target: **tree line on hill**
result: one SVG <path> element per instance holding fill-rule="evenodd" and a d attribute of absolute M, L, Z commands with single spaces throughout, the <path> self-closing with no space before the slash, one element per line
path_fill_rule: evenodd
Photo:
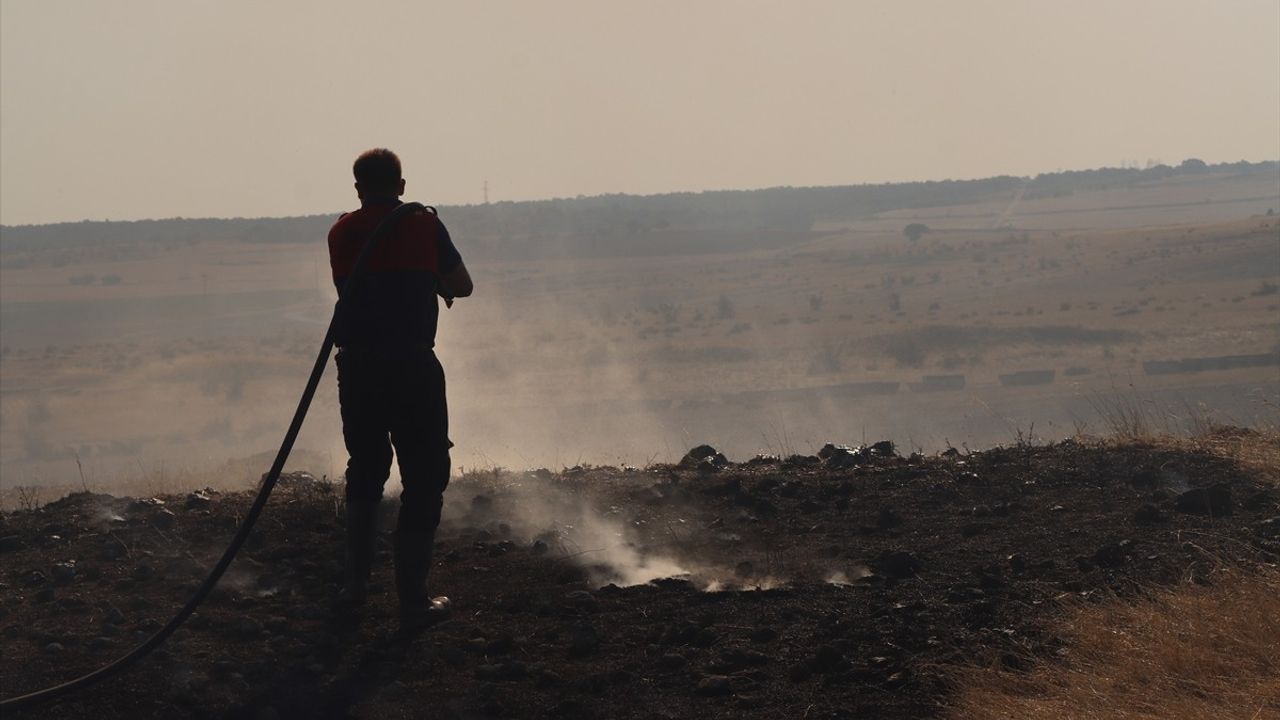
<path fill-rule="evenodd" d="M 550 248 L 564 254 L 602 256 L 668 251 L 694 243 L 691 251 L 742 250 L 741 243 L 770 246 L 806 237 L 815 221 L 856 220 L 891 210 L 966 204 L 1013 191 L 1028 181 L 1023 177 L 1001 176 L 975 180 L 955 180 L 821 187 L 779 187 L 755 190 L 687 192 L 640 196 L 623 194 L 443 207 L 439 211 L 452 231 L 480 256 L 522 255 Z M 172 219 L 129 221 L 99 221 L 4 227 L 0 240 L 0 261 L 9 267 L 36 262 L 123 259 L 212 240 L 233 240 L 252 243 L 322 243 L 336 214 L 282 218 Z M 1132 185 L 1178 175 L 1216 172 L 1228 174 L 1277 173 L 1279 162 L 1209 164 L 1190 158 L 1177 166 L 1157 165 L 1146 168 L 1108 168 L 1040 174 L 1027 184 L 1026 197 L 1046 197 Z"/>

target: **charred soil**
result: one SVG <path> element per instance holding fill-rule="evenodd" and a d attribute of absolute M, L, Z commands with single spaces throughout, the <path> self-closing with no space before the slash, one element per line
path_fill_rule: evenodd
<path fill-rule="evenodd" d="M 121 676 L 31 713 L 33 717 L 95 718 L 184 717 L 554 718 L 925 717 L 946 715 L 956 668 L 997 665 L 1018 671 L 1052 659 L 1064 644 L 1050 629 L 1065 602 L 1133 596 L 1186 580 L 1211 584 L 1220 563 L 1246 566 L 1280 560 L 1280 493 L 1258 468 L 1173 443 L 1064 443 L 922 457 L 833 448 L 826 456 L 631 468 L 572 468 L 559 473 L 478 473 L 454 482 L 436 548 L 432 590 L 453 598 L 452 618 L 414 637 L 398 633 L 387 536 L 382 537 L 370 606 L 356 627 L 337 626 L 327 612 L 341 576 L 341 489 L 296 474 L 281 484 L 246 547 L 212 597 L 166 645 Z M 0 670 L 5 698 L 61 682 L 113 660 L 165 622 L 198 583 L 233 532 L 251 499 L 246 493 L 207 493 L 137 500 L 85 493 L 5 516 L 0 531 L 0 628 L 5 648 Z M 550 497 L 534 515 L 527 506 Z"/>

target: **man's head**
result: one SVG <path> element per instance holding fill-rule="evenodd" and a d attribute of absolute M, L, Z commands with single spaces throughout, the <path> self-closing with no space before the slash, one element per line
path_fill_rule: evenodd
<path fill-rule="evenodd" d="M 362 153 L 353 163 L 353 172 L 356 180 L 355 185 L 358 196 L 363 199 L 382 197 L 398 197 L 404 193 L 404 182 L 399 158 L 390 150 L 383 148 L 375 148 Z"/>

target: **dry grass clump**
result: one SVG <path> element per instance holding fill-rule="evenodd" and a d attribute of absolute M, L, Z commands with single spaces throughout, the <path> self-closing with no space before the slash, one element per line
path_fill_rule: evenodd
<path fill-rule="evenodd" d="M 1236 462 L 1256 480 L 1280 486 L 1280 409 L 1275 402 L 1263 403 L 1276 418 L 1253 423 L 1250 428 L 1222 422 L 1209 411 L 1202 408 L 1184 407 L 1180 412 L 1142 401 L 1131 395 L 1117 392 L 1110 395 L 1095 395 L 1088 400 L 1102 421 L 1105 432 L 1100 436 L 1090 435 L 1085 423 L 1078 423 L 1076 440 L 1117 445 L 1130 443 L 1161 444 L 1180 450 L 1204 452 Z"/>
<path fill-rule="evenodd" d="M 1199 449 L 1236 462 L 1243 468 L 1251 472 L 1251 476 L 1260 481 L 1280 486 L 1280 430 L 1273 429 L 1257 430 L 1233 427 L 1219 427 L 1192 438 L 1189 442 Z"/>
<path fill-rule="evenodd" d="M 977 720 L 1021 718 L 1083 719 L 1202 720 L 1280 718 L 1280 571 L 1271 568 L 1258 573 L 1235 570 L 1220 570 L 1210 588 L 1190 584 L 1135 602 L 1116 601 L 1073 609 L 1055 630 L 1067 642 L 1061 660 L 1043 664 L 1024 674 L 1002 669 L 971 670 L 958 677 L 959 690 L 950 717 Z"/>
<path fill-rule="evenodd" d="M 1280 486 L 1280 429 L 1255 429 L 1232 426 L 1214 426 L 1190 435 L 1180 436 L 1165 434 L 1152 434 L 1141 437 L 1131 437 L 1115 436 L 1093 441 L 1116 446 L 1137 443 L 1162 446 L 1174 450 L 1209 454 L 1234 462 L 1252 479 L 1259 482 Z M 1086 442 L 1090 438 L 1080 438 Z"/>

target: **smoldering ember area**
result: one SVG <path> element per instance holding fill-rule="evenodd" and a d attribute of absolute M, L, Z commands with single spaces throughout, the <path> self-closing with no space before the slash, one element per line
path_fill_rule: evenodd
<path fill-rule="evenodd" d="M 63 700 L 50 711 L 63 718 L 212 717 L 421 717 L 421 706 L 440 718 L 943 717 L 965 672 L 1022 673 L 1071 658 L 1068 643 L 1053 630 L 1066 607 L 1137 601 L 1161 588 L 1214 583 L 1226 566 L 1264 568 L 1280 561 L 1280 494 L 1250 457 L 1280 454 L 1280 440 L 1251 431 L 1225 428 L 1204 442 L 1078 441 L 906 456 L 890 443 L 823 447 L 819 454 L 728 459 L 709 446 L 697 446 L 679 464 L 472 472 L 453 482 L 438 541 L 433 589 L 455 598 L 451 616 L 414 641 L 399 637 L 390 586 L 390 533 L 381 533 L 367 623 L 339 632 L 329 623 L 329 602 L 341 579 L 339 488 L 305 473 L 285 474 L 268 510 L 214 595 L 168 643 L 117 680 Z M 103 665 L 158 628 L 200 580 L 245 513 L 251 493 L 207 491 L 136 499 L 84 492 L 6 515 L 0 537 L 5 690 L 10 693 L 34 690 Z"/>

